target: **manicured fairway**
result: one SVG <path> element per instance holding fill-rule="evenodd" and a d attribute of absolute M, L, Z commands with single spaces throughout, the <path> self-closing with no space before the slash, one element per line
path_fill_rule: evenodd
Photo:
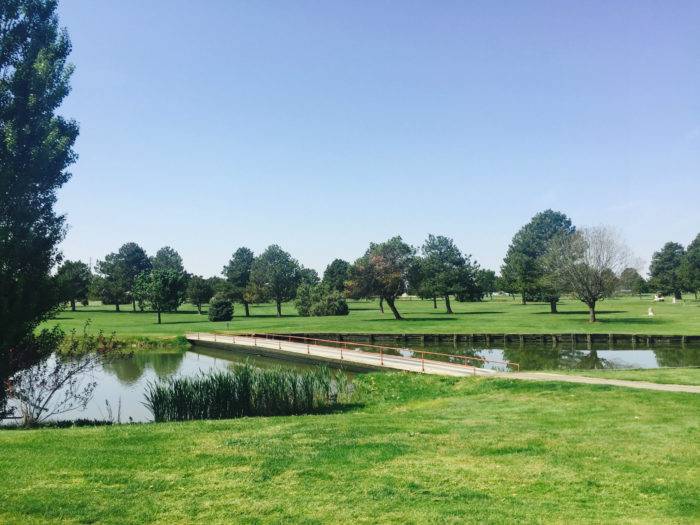
<path fill-rule="evenodd" d="M 86 320 L 90 319 L 93 328 L 116 332 L 119 337 L 135 336 L 170 337 L 183 334 L 187 331 L 213 331 L 217 330 L 271 332 L 456 333 L 625 333 L 681 335 L 700 335 L 700 302 L 689 299 L 680 304 L 652 303 L 649 298 L 631 297 L 607 300 L 600 303 L 599 322 L 591 324 L 583 302 L 569 300 L 561 301 L 559 314 L 549 314 L 549 305 L 540 303 L 524 305 L 509 298 L 503 298 L 477 303 L 460 303 L 453 301 L 454 315 L 445 314 L 441 302 L 435 310 L 431 301 L 398 301 L 398 307 L 406 319 L 402 321 L 394 320 L 389 310 L 384 315 L 379 312 L 377 302 L 350 302 L 350 315 L 335 317 L 299 317 L 291 304 L 284 306 L 282 319 L 274 317 L 274 305 L 254 305 L 251 309 L 253 316 L 249 318 L 242 317 L 242 307 L 237 305 L 234 320 L 229 323 L 210 323 L 205 315 L 199 315 L 191 305 L 184 305 L 178 313 L 163 314 L 163 324 L 157 325 L 155 314 L 148 312 L 132 313 L 129 305 L 122 307 L 123 312 L 115 312 L 113 307 L 98 304 L 79 308 L 77 312 L 63 311 L 53 323 L 57 322 L 67 329 L 74 328 L 81 330 Z M 646 311 L 652 305 L 656 316 L 649 318 Z"/>
<path fill-rule="evenodd" d="M 378 374 L 359 378 L 358 399 L 363 405 L 346 412 L 326 415 L 170 424 L 0 432 L 0 480 L 0 523 L 217 523 L 250 522 L 361 523 L 391 522 L 406 523 L 482 522 L 697 523 L 700 518 L 700 396 L 578 385 L 469 378 L 459 380 L 406 374 Z"/>

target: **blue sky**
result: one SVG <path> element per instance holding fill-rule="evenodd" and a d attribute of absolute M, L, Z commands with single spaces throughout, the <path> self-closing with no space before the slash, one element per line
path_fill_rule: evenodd
<path fill-rule="evenodd" d="M 430 233 L 449 235 L 484 266 L 498 269 L 513 233 L 536 212 L 550 207 L 566 212 L 577 225 L 614 224 L 638 257 L 648 262 L 653 251 L 670 239 L 687 244 L 700 229 L 700 2 L 312 1 L 118 1 L 63 0 L 59 13 L 73 40 L 73 90 L 60 112 L 82 124 L 72 179 L 59 194 L 59 210 L 68 214 L 70 229 L 62 249 L 68 258 L 94 261 L 128 241 L 136 241 L 151 253 L 166 244 L 180 251 L 190 272 L 217 275 L 234 250 L 243 244 L 258 252 L 271 243 L 279 243 L 307 266 L 321 270 L 332 258 L 356 259 L 370 243 L 398 234 L 417 246 Z"/>

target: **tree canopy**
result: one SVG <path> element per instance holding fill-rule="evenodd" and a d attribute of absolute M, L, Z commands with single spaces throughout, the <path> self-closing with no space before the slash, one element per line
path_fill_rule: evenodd
<path fill-rule="evenodd" d="M 140 274 L 136 281 L 135 287 L 137 296 L 147 304 L 151 309 L 157 313 L 157 322 L 161 325 L 161 312 L 175 312 L 180 305 L 184 301 L 187 283 L 184 273 L 169 269 L 154 269 L 149 272 Z"/>
<path fill-rule="evenodd" d="M 297 288 L 301 281 L 301 268 L 299 264 L 292 256 L 277 245 L 271 245 L 254 260 L 251 270 L 250 279 L 254 294 L 261 298 L 265 297 L 275 301 L 277 317 L 281 317 L 281 303 L 294 299 Z"/>
<path fill-rule="evenodd" d="M 415 248 L 405 243 L 399 235 L 380 244 L 371 243 L 366 253 L 352 265 L 348 285 L 349 294 L 353 297 L 367 297 L 378 296 L 388 304 L 394 316 L 398 321 L 402 318 L 395 304 L 395 300 L 406 291 L 416 252 Z"/>
<path fill-rule="evenodd" d="M 694 293 L 696 298 L 700 289 L 700 234 L 698 234 L 692 242 L 688 246 L 679 271 L 682 280 L 684 284 L 684 288 L 688 291 Z"/>
<path fill-rule="evenodd" d="M 349 277 L 350 263 L 342 259 L 336 258 L 326 268 L 323 275 L 322 282 L 331 288 L 342 293 L 345 289 L 346 282 Z"/>
<path fill-rule="evenodd" d="M 549 274 L 561 289 L 570 292 L 589 307 L 589 322 L 596 322 L 596 302 L 612 295 L 618 287 L 618 276 L 625 267 L 628 257 L 628 250 L 613 231 L 605 227 L 583 228 L 573 234 L 556 236 L 550 243 L 544 261 Z"/>
<path fill-rule="evenodd" d="M 73 147 L 79 131 L 78 123 L 56 114 L 70 90 L 70 78 L 74 68 L 67 61 L 72 48 L 67 32 L 59 28 L 56 1 L 12 0 L 0 3 L 0 384 L 12 373 L 39 358 L 38 349 L 48 347 L 33 339 L 34 329 L 55 311 L 59 300 L 50 271 L 60 260 L 58 245 L 65 235 L 64 216 L 55 213 L 56 192 L 71 177 L 68 167 L 78 158 Z M 0 388 L 0 417 L 3 411 L 4 389 Z"/>
<path fill-rule="evenodd" d="M 542 257 L 546 254 L 550 241 L 557 236 L 568 236 L 574 233 L 575 229 L 571 221 L 564 213 L 549 209 L 535 215 L 528 224 L 524 226 L 515 234 L 507 252 L 501 271 L 501 276 L 507 291 L 516 291 L 521 294 L 523 305 L 529 300 L 542 300 L 550 303 L 553 312 L 556 312 L 556 303 L 559 298 L 559 291 L 554 288 L 554 282 L 550 279 L 543 279 L 546 273 L 543 267 Z"/>
<path fill-rule="evenodd" d="M 58 288 L 59 297 L 61 301 L 70 303 L 72 312 L 76 310 L 76 301 L 86 302 L 88 298 L 89 288 L 92 276 L 88 265 L 80 261 L 75 261 L 65 260 L 58 269 L 55 277 Z"/>
<path fill-rule="evenodd" d="M 685 250 L 681 244 L 674 242 L 669 242 L 664 245 L 662 249 L 654 253 L 650 265 L 649 273 L 651 285 L 658 292 L 668 295 L 672 295 L 677 299 L 681 299 L 684 288 L 683 276 L 681 271 L 681 267 L 685 256 Z"/>
<path fill-rule="evenodd" d="M 412 279 L 418 279 L 419 284 L 415 287 L 422 297 L 440 297 L 444 299 L 447 313 L 452 313 L 450 295 L 464 297 L 471 294 L 467 292 L 476 288 L 475 273 L 477 268 L 472 264 L 469 256 L 464 256 L 452 239 L 444 236 L 437 236 L 430 234 L 421 249 L 422 257 L 410 275 Z"/>
<path fill-rule="evenodd" d="M 226 291 L 226 295 L 232 300 L 238 301 L 243 304 L 246 318 L 250 315 L 249 308 L 249 291 L 251 270 L 254 262 L 254 253 L 248 247 L 239 247 L 233 254 L 227 265 L 223 269 L 223 273 L 230 286 Z"/>
<path fill-rule="evenodd" d="M 171 270 L 177 273 L 185 274 L 185 271 L 182 258 L 178 252 L 169 246 L 166 246 L 159 249 L 150 261 L 153 269 L 160 270 Z"/>
<path fill-rule="evenodd" d="M 189 301 L 196 306 L 199 314 L 202 314 L 202 305 L 208 302 L 214 294 L 214 288 L 209 280 L 197 275 L 191 277 L 188 281 L 186 295 Z"/>

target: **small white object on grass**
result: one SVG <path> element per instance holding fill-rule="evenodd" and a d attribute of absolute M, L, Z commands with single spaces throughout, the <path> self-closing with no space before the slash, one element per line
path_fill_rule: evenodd
<path fill-rule="evenodd" d="M 649 307 L 648 310 L 648 315 L 649 317 L 653 317 L 654 316 L 654 312 L 652 307 Z"/>

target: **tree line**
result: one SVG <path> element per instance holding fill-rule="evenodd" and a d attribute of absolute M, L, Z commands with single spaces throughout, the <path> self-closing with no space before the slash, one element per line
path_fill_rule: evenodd
<path fill-rule="evenodd" d="M 186 299 L 202 311 L 202 305 L 210 302 L 210 317 L 214 320 L 231 320 L 234 303 L 242 304 L 245 316 L 249 316 L 251 303 L 275 302 L 277 316 L 282 316 L 282 303 L 293 301 L 300 315 L 343 315 L 348 313 L 346 299 L 378 299 L 382 313 L 386 305 L 397 320 L 402 318 L 396 303 L 400 296 L 408 294 L 432 300 L 435 309 L 439 298 L 447 313 L 452 313 L 451 300 L 478 301 L 498 291 L 520 296 L 523 304 L 533 301 L 549 303 L 552 314 L 557 312 L 557 303 L 564 294 L 572 295 L 586 304 L 593 322 L 597 303 L 621 290 L 641 294 L 651 291 L 680 297 L 683 291 L 697 292 L 700 287 L 700 235 L 685 248 L 677 243 L 668 243 L 652 257 L 649 279 L 644 279 L 638 270 L 629 266 L 629 250 L 611 228 L 576 228 L 568 216 L 558 211 L 546 210 L 537 214 L 514 235 L 498 276 L 493 270 L 483 269 L 449 237 L 431 234 L 418 249 L 397 236 L 380 243 L 371 243 L 364 254 L 353 262 L 337 259 L 331 262 L 320 277 L 315 270 L 306 267 L 277 245 L 271 245 L 257 256 L 247 247 L 237 248 L 219 276 L 207 278 L 187 273 L 179 254 L 170 247 L 160 248 L 152 258 L 136 243 L 128 243 L 96 263 L 94 276 L 84 263 L 68 260 L 60 266 L 56 275 L 62 298 L 75 310 L 75 304 L 93 298 L 120 309 L 120 305 L 131 303 L 133 310 L 148 308 L 158 313 L 175 311 Z"/>
<path fill-rule="evenodd" d="M 343 315 L 348 313 L 346 298 L 361 299 L 379 298 L 382 311 L 385 303 L 397 319 L 402 319 L 395 302 L 401 294 L 410 293 L 433 299 L 435 308 L 439 297 L 444 300 L 447 313 L 451 313 L 450 296 L 461 300 L 478 300 L 495 289 L 495 272 L 481 269 L 447 237 L 430 235 L 419 252 L 397 236 L 382 243 L 371 243 L 366 253 L 352 264 L 338 258 L 328 265 L 321 278 L 315 270 L 305 267 L 279 246 L 271 245 L 257 256 L 247 247 L 238 248 L 224 267 L 220 276 L 206 278 L 188 273 L 184 268 L 181 256 L 171 247 L 163 247 L 151 257 L 136 243 L 128 242 L 95 264 L 95 274 L 84 262 L 67 260 L 59 266 L 55 278 L 61 300 L 75 310 L 77 303 L 87 304 L 89 299 L 96 299 L 120 311 L 120 305 L 131 304 L 133 311 L 149 308 L 159 314 L 174 311 L 187 299 L 201 311 L 202 305 L 210 302 L 214 305 L 216 321 L 230 319 L 234 302 L 242 305 L 246 316 L 250 316 L 250 304 L 271 301 L 275 303 L 277 316 L 282 316 L 282 303 L 294 300 L 300 315 Z"/>

